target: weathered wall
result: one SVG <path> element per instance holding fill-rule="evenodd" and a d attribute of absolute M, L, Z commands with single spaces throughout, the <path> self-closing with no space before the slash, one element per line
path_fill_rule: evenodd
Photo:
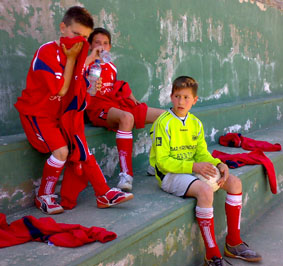
<path fill-rule="evenodd" d="M 66 1 L 50 0 L 42 1 L 28 0 L 24 1 L 0 0 L 0 52 L 1 56 L 0 73 L 0 136 L 21 133 L 22 129 L 16 112 L 13 105 L 25 85 L 25 79 L 29 64 L 35 51 L 42 43 L 56 38 L 58 31 L 58 25 L 65 10 L 75 4 L 84 5 L 93 15 L 96 26 L 103 26 L 109 29 L 113 36 L 113 49 L 114 61 L 118 68 L 119 74 L 118 78 L 129 82 L 137 98 L 156 107 L 169 107 L 169 95 L 172 80 L 179 75 L 191 75 L 199 81 L 200 87 L 199 93 L 200 99 L 197 106 L 201 107 L 224 103 L 232 103 L 264 97 L 278 97 L 282 95 L 283 79 L 283 55 L 282 51 L 283 35 L 283 26 L 282 1 L 274 0 L 259 1 L 249 0 L 216 0 L 212 1 L 200 0 L 196 1 L 192 0 L 128 0 Z M 281 118 L 282 109 L 279 105 L 277 112 Z"/>

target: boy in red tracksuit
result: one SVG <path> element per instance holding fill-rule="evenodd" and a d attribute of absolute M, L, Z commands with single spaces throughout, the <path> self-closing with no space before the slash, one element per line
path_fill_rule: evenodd
<path fill-rule="evenodd" d="M 28 140 L 34 148 L 43 153 L 51 153 L 44 166 L 40 187 L 36 195 L 35 201 L 36 207 L 45 213 L 50 214 L 60 213 L 64 211 L 62 202 L 66 202 L 66 208 L 71 208 L 75 206 L 78 193 L 90 182 L 94 188 L 97 200 L 97 207 L 103 208 L 118 204 L 133 198 L 132 193 L 125 193 L 115 188 L 110 189 L 93 155 L 89 152 L 84 134 L 83 111 L 86 105 L 87 96 L 86 91 L 88 84 L 87 80 L 83 77 L 84 65 L 88 51 L 88 44 L 86 40 L 92 31 L 93 27 L 93 20 L 88 10 L 75 5 L 67 10 L 60 25 L 61 39 L 44 44 L 37 50 L 31 63 L 26 82 L 26 86 L 15 105 L 20 114 L 21 121 Z M 56 183 L 66 163 L 61 193 L 62 200 L 61 205 L 57 202 L 54 194 Z M 89 57 L 96 57 L 92 53 Z M 74 182 L 71 181 L 74 176 Z"/>
<path fill-rule="evenodd" d="M 130 191 L 132 188 L 133 177 L 132 160 L 132 155 L 133 141 L 132 130 L 134 126 L 137 128 L 144 128 L 145 124 L 153 123 L 158 116 L 165 111 L 161 109 L 148 107 L 145 103 L 140 103 L 134 96 L 128 84 L 117 80 L 117 68 L 112 62 L 106 63 L 101 58 L 101 68 L 102 66 L 101 79 L 102 83 L 95 95 L 91 97 L 91 101 L 87 108 L 88 117 L 94 126 L 101 126 L 116 131 L 116 142 L 118 151 L 120 166 L 120 170 L 118 187 L 125 191 Z M 88 40 L 92 50 L 96 50 L 100 53 L 102 50 L 111 51 L 111 34 L 105 28 L 95 28 Z"/>

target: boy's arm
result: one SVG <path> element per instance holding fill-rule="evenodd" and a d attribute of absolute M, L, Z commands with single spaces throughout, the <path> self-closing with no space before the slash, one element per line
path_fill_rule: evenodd
<path fill-rule="evenodd" d="M 64 83 L 61 89 L 58 94 L 60 96 L 64 96 L 68 91 L 72 78 L 76 61 L 77 57 L 79 54 L 83 46 L 83 43 L 81 42 L 77 43 L 76 43 L 69 49 L 67 49 L 64 44 L 62 44 L 62 48 L 65 55 L 66 55 L 67 59 L 63 75 L 64 79 Z"/>
<path fill-rule="evenodd" d="M 198 137 L 197 147 L 196 152 L 194 156 L 194 160 L 197 162 L 204 162 L 214 164 L 212 165 L 217 166 L 220 162 L 221 164 L 221 160 L 218 159 L 213 157 L 207 149 L 207 144 L 205 139 L 204 132 L 202 124 L 201 123 L 200 133 Z"/>
<path fill-rule="evenodd" d="M 97 59 L 101 59 L 100 58 L 99 54 L 103 48 L 102 49 L 102 45 L 101 48 L 99 47 L 95 49 L 93 49 L 89 55 L 87 57 L 85 61 L 85 66 L 87 67 L 93 62 Z"/>

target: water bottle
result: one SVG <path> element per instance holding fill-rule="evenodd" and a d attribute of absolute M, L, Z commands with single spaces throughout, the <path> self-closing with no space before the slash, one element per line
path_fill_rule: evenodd
<path fill-rule="evenodd" d="M 106 50 L 102 50 L 100 53 L 100 56 L 104 63 L 108 63 L 111 62 L 111 54 L 107 51 Z"/>
<path fill-rule="evenodd" d="M 90 67 L 88 78 L 88 82 L 89 81 L 91 86 L 88 90 L 88 93 L 92 96 L 94 96 L 96 93 L 96 82 L 99 78 L 101 74 L 102 69 L 101 68 L 100 64 L 100 60 L 96 59 L 94 64 Z"/>

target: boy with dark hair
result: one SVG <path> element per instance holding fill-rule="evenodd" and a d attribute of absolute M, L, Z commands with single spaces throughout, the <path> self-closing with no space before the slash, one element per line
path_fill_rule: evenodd
<path fill-rule="evenodd" d="M 197 199 L 196 216 L 206 249 L 205 265 L 225 265 L 225 264 L 215 240 L 213 212 L 213 190 L 209 185 L 195 177 L 194 174 L 199 174 L 208 179 L 217 173 L 213 166 L 217 167 L 222 177 L 218 181 L 218 185 L 227 192 L 225 207 L 226 212 L 228 233 L 226 237 L 226 242 L 224 254 L 229 257 L 238 258 L 248 261 L 260 261 L 262 257 L 250 249 L 242 240 L 240 236 L 240 222 L 242 202 L 242 187 L 241 180 L 237 177 L 229 173 L 228 167 L 218 159 L 213 158 L 207 149 L 204 133 L 203 126 L 199 119 L 189 112 L 192 106 L 196 104 L 198 98 L 197 93 L 198 84 L 192 77 L 182 76 L 174 80 L 171 95 L 171 99 L 173 107 L 159 117 L 153 125 L 150 133 L 152 138 L 152 146 L 150 154 L 150 163 L 155 169 L 155 175 L 158 182 L 162 189 L 167 192 L 180 197 L 193 197 Z"/>
<path fill-rule="evenodd" d="M 144 128 L 145 124 L 154 122 L 155 120 L 165 110 L 148 107 L 145 103 L 141 103 L 136 99 L 127 83 L 122 81 L 117 81 L 117 68 L 112 62 L 106 63 L 102 61 L 101 65 L 102 69 L 101 75 L 102 83 L 95 95 L 91 97 L 91 101 L 87 108 L 87 114 L 89 119 L 94 126 L 101 126 L 116 131 L 116 142 L 118 151 L 120 166 L 120 170 L 118 187 L 125 191 L 131 191 L 133 179 L 132 158 L 133 141 L 132 130 L 134 127 L 139 128 Z M 110 32 L 103 28 L 95 28 L 88 40 L 92 49 L 101 52 L 102 50 L 111 51 L 111 36 Z"/>
<path fill-rule="evenodd" d="M 87 96 L 86 91 L 88 83 L 83 75 L 84 67 L 89 45 L 86 41 L 93 29 L 93 20 L 90 14 L 85 8 L 74 6 L 67 10 L 60 25 L 61 39 L 44 44 L 37 50 L 31 63 L 26 82 L 26 87 L 15 105 L 20 114 L 21 121 L 28 140 L 34 148 L 43 153 L 51 153 L 44 166 L 40 188 L 36 194 L 35 203 L 37 208 L 48 214 L 55 214 L 63 212 L 63 208 L 70 209 L 75 206 L 78 193 L 90 182 L 94 188 L 97 199 L 97 206 L 102 209 L 134 198 L 132 194 L 122 192 L 114 188 L 110 189 L 93 155 L 89 153 L 84 133 L 83 111 L 86 105 Z M 66 164 L 61 192 L 61 205 L 56 202 L 55 187 L 61 173 Z M 89 57 L 96 57 L 92 53 Z"/>

